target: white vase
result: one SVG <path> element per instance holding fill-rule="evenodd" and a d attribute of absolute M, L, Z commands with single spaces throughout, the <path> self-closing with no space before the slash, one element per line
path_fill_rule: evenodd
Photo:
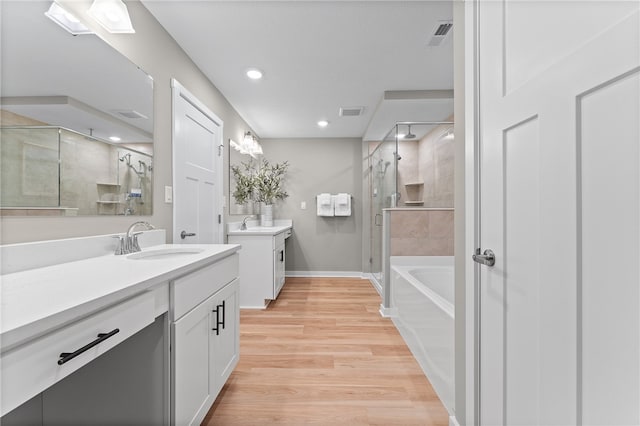
<path fill-rule="evenodd" d="M 273 226 L 273 205 L 269 204 L 262 204 L 261 209 L 260 225 L 263 226 L 269 226 L 267 227 Z"/>

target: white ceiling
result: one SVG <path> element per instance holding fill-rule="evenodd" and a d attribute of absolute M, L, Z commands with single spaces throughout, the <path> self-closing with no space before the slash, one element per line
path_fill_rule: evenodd
<path fill-rule="evenodd" d="M 324 137 L 361 137 L 367 140 L 381 140 L 397 121 L 444 121 L 453 111 L 453 47 L 451 31 L 437 48 L 427 45 L 441 21 L 452 21 L 452 1 L 213 1 L 143 0 L 143 3 L 261 138 Z M 342 117 L 338 115 L 340 107 L 365 107 L 360 117 Z M 249 81 L 244 72 L 253 66 L 265 72 L 261 81 Z M 322 119 L 329 120 L 329 126 L 323 129 L 315 124 Z M 429 91 L 452 91 L 445 95 L 431 96 Z M 385 99 L 385 92 L 396 92 L 394 99 Z"/>

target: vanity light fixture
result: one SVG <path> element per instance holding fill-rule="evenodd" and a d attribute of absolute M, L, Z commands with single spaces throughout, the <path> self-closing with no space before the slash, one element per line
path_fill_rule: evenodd
<path fill-rule="evenodd" d="M 250 151 L 253 146 L 255 142 L 255 140 L 253 136 L 250 131 L 247 131 L 244 135 L 243 139 L 242 146 L 246 151 Z"/>
<path fill-rule="evenodd" d="M 47 12 L 43 13 L 51 20 L 73 35 L 92 34 L 94 33 L 82 23 L 72 14 L 63 9 L 59 4 L 54 1 L 51 5 Z"/>
<path fill-rule="evenodd" d="M 241 143 L 238 143 L 230 139 L 230 146 L 242 154 L 246 154 L 250 155 L 255 158 L 256 155 L 262 155 L 263 151 L 261 146 L 258 142 L 256 138 L 252 135 L 250 131 L 247 131 L 244 135 Z"/>
<path fill-rule="evenodd" d="M 326 120 L 321 120 L 317 122 L 317 124 L 318 126 L 324 128 L 328 126 L 329 124 L 330 123 Z"/>
<path fill-rule="evenodd" d="M 93 18 L 110 33 L 135 33 L 126 5 L 120 0 L 94 0 L 87 13 Z"/>
<path fill-rule="evenodd" d="M 252 69 L 248 69 L 246 72 L 247 77 L 253 80 L 260 80 L 263 76 L 263 72 L 256 68 L 250 68 Z"/>
<path fill-rule="evenodd" d="M 262 148 L 257 139 L 254 135 L 252 135 L 250 131 L 247 131 L 244 136 L 243 143 L 248 154 L 253 157 L 257 154 L 263 154 Z"/>
<path fill-rule="evenodd" d="M 250 152 L 251 155 L 255 157 L 254 153 L 255 154 L 262 155 L 263 153 L 262 147 L 261 146 L 258 142 L 257 140 L 256 140 L 253 146 L 252 152 Z"/>

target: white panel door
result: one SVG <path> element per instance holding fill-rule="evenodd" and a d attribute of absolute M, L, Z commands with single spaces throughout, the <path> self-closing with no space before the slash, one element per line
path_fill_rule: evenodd
<path fill-rule="evenodd" d="M 481 250 L 493 249 L 495 266 L 480 265 L 477 286 L 480 296 L 480 400 L 479 423 L 485 425 L 640 424 L 640 152 L 640 2 L 634 1 L 478 1 L 479 120 L 479 243 Z"/>
<path fill-rule="evenodd" d="M 173 130 L 174 218 L 173 243 L 223 243 L 222 208 L 222 142 L 222 122 L 178 83 L 173 79 L 173 108 L 174 126 Z"/>

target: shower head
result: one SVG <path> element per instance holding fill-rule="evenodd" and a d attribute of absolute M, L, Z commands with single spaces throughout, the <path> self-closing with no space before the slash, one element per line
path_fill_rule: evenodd
<path fill-rule="evenodd" d="M 119 161 L 124 162 L 126 158 L 127 160 L 128 165 L 130 163 L 131 153 L 128 153 L 119 158 Z"/>
<path fill-rule="evenodd" d="M 411 133 L 411 125 L 408 125 L 408 131 L 403 138 L 404 139 L 412 139 L 416 138 L 416 135 Z"/>

